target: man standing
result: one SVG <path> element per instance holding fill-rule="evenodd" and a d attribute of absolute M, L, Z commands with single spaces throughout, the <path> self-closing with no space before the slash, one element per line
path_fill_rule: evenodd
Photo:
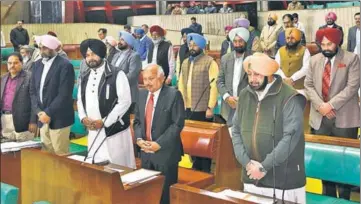
<path fill-rule="evenodd" d="M 242 27 L 248 30 L 250 34 L 250 36 L 247 42 L 247 51 L 251 52 L 249 53 L 257 52 L 261 52 L 259 36 L 260 35 L 258 29 L 257 31 L 254 27 L 250 26 L 250 22 L 248 19 L 244 18 L 239 18 L 234 21 L 235 28 Z"/>
<path fill-rule="evenodd" d="M 32 56 L 31 58 L 34 62 L 40 59 L 41 59 L 41 55 L 39 47 L 40 40 L 40 36 L 35 36 L 35 35 L 31 38 L 33 38 L 34 47 L 34 51 L 32 52 Z"/>
<path fill-rule="evenodd" d="M 189 50 L 187 42 L 187 35 L 194 32 L 193 31 L 193 30 L 189 28 L 183 28 L 181 31 L 182 39 L 183 43 L 180 48 L 178 52 L 178 54 L 176 62 L 176 74 L 178 81 L 180 76 L 181 70 L 181 66 L 184 60 L 189 57 Z"/>
<path fill-rule="evenodd" d="M 348 32 L 347 50 L 347 51 L 352 52 L 356 54 L 360 55 L 360 12 L 357 12 L 354 16 L 355 21 L 356 25 L 350 28 Z"/>
<path fill-rule="evenodd" d="M 232 13 L 233 11 L 233 9 L 229 7 L 228 8 L 228 4 L 229 3 L 225 2 L 224 1 L 223 6 L 219 11 L 219 13 Z"/>
<path fill-rule="evenodd" d="M 148 64 L 156 64 L 160 65 L 163 69 L 166 77 L 165 82 L 166 84 L 170 84 L 174 73 L 174 60 L 173 47 L 170 42 L 165 41 L 164 39 L 165 33 L 164 29 L 157 25 L 155 25 L 150 28 L 150 30 L 152 37 L 153 44 L 151 44 L 148 54 L 147 58 Z"/>
<path fill-rule="evenodd" d="M 360 109 L 358 97 L 358 92 L 360 85 L 360 61 L 358 56 L 352 53 L 342 50 L 339 46 L 343 36 L 341 30 L 334 28 L 326 28 L 317 31 L 316 36 L 316 40 L 321 46 L 322 52 L 312 57 L 310 61 L 310 66 L 305 81 L 306 92 L 311 102 L 310 119 L 310 126 L 313 128 L 312 133 L 314 134 L 357 139 L 358 126 L 360 128 Z M 336 184 L 333 182 L 323 181 L 325 195 L 336 197 Z M 350 187 L 346 185 L 338 184 L 339 188 L 339 198 L 350 199 Z"/>
<path fill-rule="evenodd" d="M 38 125 L 40 128 L 40 136 L 46 150 L 59 155 L 63 155 L 69 153 L 69 140 L 70 128 L 74 121 L 74 115 L 72 94 L 74 85 L 74 79 L 75 77 L 73 65 L 66 59 L 59 56 L 55 50 L 60 44 L 57 38 L 49 35 L 44 35 L 40 37 L 40 42 L 39 46 L 41 51 L 42 59 L 35 62 L 32 71 L 32 75 L 30 91 L 33 110 L 39 119 Z"/>
<path fill-rule="evenodd" d="M 335 23 L 337 21 L 337 17 L 336 13 L 332 12 L 329 12 L 325 17 L 326 25 L 324 25 L 320 27 L 319 28 L 319 29 L 330 28 L 336 28 L 340 30 L 342 34 L 341 40 L 339 45 L 342 46 L 343 42 L 344 32 L 343 33 L 343 28 Z"/>
<path fill-rule="evenodd" d="M 106 51 L 107 49 L 106 54 L 106 58 L 109 63 L 111 63 L 114 57 L 114 55 L 119 51 L 116 49 L 117 43 L 114 37 L 110 36 L 107 36 L 105 39 Z"/>
<path fill-rule="evenodd" d="M 214 2 L 209 1 L 208 0 L 207 5 L 205 9 L 205 13 L 208 14 L 213 13 L 217 13 L 217 8 L 215 6 Z"/>
<path fill-rule="evenodd" d="M 232 120 L 235 110 L 237 106 L 238 96 L 241 90 L 248 85 L 247 76 L 242 67 L 244 59 L 249 55 L 249 52 L 246 52 L 247 43 L 249 36 L 249 31 L 244 28 L 236 28 L 231 31 L 229 35 L 234 47 L 234 51 L 228 54 L 224 55 L 221 59 L 221 68 L 218 77 L 217 82 L 217 86 L 219 93 L 223 98 L 221 108 L 221 114 L 222 118 L 226 121 L 228 126 L 231 127 L 232 125 Z"/>
<path fill-rule="evenodd" d="M 19 141 L 31 140 L 34 136 L 37 127 L 36 124 L 36 115 L 32 111 L 31 104 L 31 100 L 29 91 L 30 87 L 30 82 L 31 74 L 28 72 L 22 70 L 22 56 L 18 53 L 12 53 L 8 58 L 7 67 L 8 65 L 8 73 L 1 77 L 0 107 L 1 113 L 1 120 L 2 136 L 10 139 Z"/>
<path fill-rule="evenodd" d="M 190 51 L 190 57 L 184 60 L 182 64 L 182 70 L 179 81 L 178 87 L 183 97 L 185 102 L 187 119 L 202 121 L 212 121 L 213 117 L 213 110 L 217 103 L 217 99 L 218 93 L 215 79 L 216 80 L 219 72 L 217 64 L 213 58 L 204 54 L 203 50 L 206 45 L 206 39 L 202 36 L 196 33 L 192 33 L 187 36 L 187 41 Z M 211 160 L 206 158 L 195 157 L 195 160 L 193 164 L 193 168 L 201 171 L 210 172 Z"/>
<path fill-rule="evenodd" d="M 28 45 L 29 43 L 29 38 L 28 31 L 22 27 L 23 25 L 23 21 L 17 21 L 17 27 L 11 30 L 10 35 L 10 40 L 13 45 L 14 49 L 15 52 L 19 52 L 20 47 L 23 45 Z"/>
<path fill-rule="evenodd" d="M 150 36 L 148 30 L 149 32 L 149 26 L 146 24 L 144 24 L 140 27 L 144 30 L 145 36 L 146 34 L 149 38 Z"/>
<path fill-rule="evenodd" d="M 264 53 L 271 57 L 274 57 L 276 53 L 275 47 L 277 40 L 278 35 L 280 31 L 281 27 L 276 24 L 278 18 L 276 14 L 274 13 L 270 13 L 268 17 L 267 25 L 264 26 L 261 33 L 260 39 L 260 43 L 261 49 L 263 52 Z"/>
<path fill-rule="evenodd" d="M 184 102 L 181 93 L 175 89 L 163 85 L 164 77 L 164 73 L 162 69 L 159 65 L 151 64 L 146 67 L 143 72 L 143 79 L 146 90 L 142 89 L 139 95 L 139 102 L 136 107 L 135 112 L 135 117 L 133 125 L 134 130 L 134 134 L 137 140 L 137 144 L 141 149 L 142 168 L 160 171 L 165 176 L 165 180 L 162 191 L 161 204 L 170 204 L 170 193 L 169 189 L 171 185 L 177 183 L 178 179 L 178 164 L 183 154 L 183 148 L 180 134 L 184 126 L 185 117 L 184 114 Z"/>
<path fill-rule="evenodd" d="M 87 39 L 81 43 L 80 48 L 82 54 L 89 69 L 80 77 L 80 83 L 77 102 L 79 114 L 79 118 L 89 131 L 88 138 L 88 148 L 94 144 L 88 155 L 92 157 L 94 162 L 100 162 L 108 160 L 110 162 L 119 165 L 126 166 L 130 168 L 135 168 L 135 160 L 133 148 L 133 144 L 130 129 L 130 115 L 128 111 L 131 104 L 131 96 L 129 84 L 125 73 L 112 67 L 104 58 L 106 53 L 106 45 L 99 40 L 95 39 Z M 97 138 L 95 138 L 99 131 L 100 132 Z M 94 155 L 97 148 L 99 151 Z"/>
<path fill-rule="evenodd" d="M 283 19 L 283 25 L 284 23 L 283 29 L 279 34 L 277 38 L 277 42 L 275 48 L 277 52 L 279 48 L 286 45 L 286 41 L 285 30 L 288 28 L 294 28 L 294 20 L 292 15 L 290 14 L 285 14 L 282 19 Z M 301 31 L 300 30 L 301 34 L 301 39 L 300 44 L 304 46 L 306 46 L 306 38 L 303 32 Z"/>
<path fill-rule="evenodd" d="M 135 104 L 138 100 L 139 91 L 138 88 L 138 78 L 140 73 L 142 69 L 142 65 L 139 54 L 131 49 L 134 47 L 135 40 L 133 36 L 127 32 L 121 31 L 119 35 L 118 49 L 120 50 L 114 57 L 113 61 L 111 62 L 113 67 L 118 71 L 121 70 L 125 73 L 128 79 L 130 87 L 131 93 L 131 101 L 132 103 L 129 109 L 130 113 L 133 113 Z"/>
<path fill-rule="evenodd" d="M 32 48 L 30 48 L 27 44 L 26 46 L 22 46 L 20 49 L 20 53 L 22 57 L 22 70 L 29 72 L 31 72 L 31 69 L 34 62 L 31 58 L 32 58 L 31 52 L 32 54 Z"/>
<path fill-rule="evenodd" d="M 297 28 L 304 33 L 305 33 L 305 28 L 302 22 L 299 21 L 299 17 L 297 13 L 294 13 L 292 14 L 293 18 L 294 27 Z"/>
<path fill-rule="evenodd" d="M 200 12 L 200 10 L 198 6 L 196 6 L 196 2 L 194 1 L 190 1 L 190 6 L 187 10 L 186 14 L 199 14 Z"/>
<path fill-rule="evenodd" d="M 280 75 L 283 78 L 284 82 L 298 90 L 305 96 L 304 89 L 304 80 L 309 67 L 309 61 L 311 56 L 307 48 L 300 44 L 301 36 L 301 31 L 296 28 L 288 28 L 285 30 L 286 42 L 286 46 L 281 47 L 278 51 L 275 57 L 276 62 L 280 65 L 280 69 L 275 73 Z"/>
<path fill-rule="evenodd" d="M 243 67 L 248 75 L 249 86 L 248 86 L 240 92 L 236 113 L 233 119 L 232 134 L 232 142 L 237 161 L 242 165 L 242 179 L 244 183 L 244 191 L 247 192 L 272 197 L 274 182 L 276 190 L 276 198 L 297 203 L 306 203 L 305 183 L 306 183 L 304 160 L 304 150 L 305 146 L 303 124 L 303 111 L 306 104 L 306 98 L 298 93 L 288 85 L 284 84 L 280 76 L 274 74 L 278 69 L 278 63 L 262 53 L 255 53 L 254 55 L 247 58 L 243 64 Z"/>
<path fill-rule="evenodd" d="M 144 65 L 148 63 L 146 63 L 147 53 L 148 53 L 152 43 L 152 40 L 148 37 L 143 29 L 140 28 L 135 30 L 135 34 L 136 38 L 139 40 L 139 49 L 137 49 L 137 51 L 140 56 L 141 60 Z"/>
<path fill-rule="evenodd" d="M 226 39 L 222 42 L 221 49 L 221 57 L 222 57 L 226 54 L 231 53 L 234 49 L 233 44 L 230 39 L 229 37 L 229 33 L 233 28 L 233 26 L 229 26 L 231 25 L 225 27 L 225 29 Z"/>
<path fill-rule="evenodd" d="M 191 28 L 194 32 L 195 33 L 202 34 L 202 25 L 197 23 L 196 19 L 197 18 L 193 17 L 191 19 L 191 25 L 188 27 Z"/>
<path fill-rule="evenodd" d="M 101 41 L 105 43 L 106 42 L 107 30 L 106 28 L 100 28 L 98 31 L 98 36 Z"/>

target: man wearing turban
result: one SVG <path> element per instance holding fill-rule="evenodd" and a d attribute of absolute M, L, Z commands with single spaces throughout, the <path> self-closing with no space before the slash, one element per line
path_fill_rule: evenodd
<path fill-rule="evenodd" d="M 63 155 L 69 153 L 69 137 L 71 125 L 74 123 L 74 116 L 72 92 L 73 92 L 75 74 L 73 66 L 67 59 L 60 57 L 56 51 L 60 44 L 59 40 L 55 37 L 48 35 L 43 35 L 38 38 L 42 59 L 35 62 L 32 69 L 32 85 L 30 85 L 30 94 L 31 94 L 33 110 L 38 117 L 38 126 L 40 129 L 40 134 L 45 150 L 59 155 Z"/>
<path fill-rule="evenodd" d="M 41 55 L 39 47 L 40 40 L 40 36 L 34 35 L 32 38 L 34 45 L 33 43 L 34 52 L 33 50 L 31 58 L 34 62 L 40 59 L 41 57 Z"/>
<path fill-rule="evenodd" d="M 150 29 L 153 44 L 150 46 L 149 51 L 147 56 L 147 60 L 148 64 L 156 64 L 160 65 L 163 69 L 165 74 L 165 82 L 166 84 L 170 84 L 173 76 L 174 74 L 175 58 L 174 60 L 173 48 L 172 44 L 169 42 L 164 40 L 165 32 L 165 30 L 161 27 L 157 25 L 153 25 Z"/>
<path fill-rule="evenodd" d="M 80 45 L 80 50 L 85 62 L 89 69 L 80 76 L 79 83 L 78 98 L 77 102 L 79 117 L 81 121 L 89 131 L 88 136 L 88 156 L 93 162 L 97 163 L 107 161 L 119 165 L 135 168 L 135 161 L 132 138 L 130 130 L 130 114 L 128 110 L 131 105 L 131 93 L 127 77 L 124 72 L 113 67 L 104 59 L 106 55 L 106 46 L 101 40 L 95 39 L 86 39 Z"/>
<path fill-rule="evenodd" d="M 302 35 L 300 30 L 296 28 L 287 28 L 285 31 L 286 41 L 286 45 L 280 48 L 277 52 L 275 59 L 278 64 L 279 64 L 280 68 L 277 72 L 284 80 L 288 85 L 292 86 L 303 94 L 304 94 L 304 80 L 309 67 L 310 53 L 306 47 L 300 44 L 301 39 L 301 35 Z"/>
<path fill-rule="evenodd" d="M 235 50 L 225 55 L 221 59 L 221 66 L 217 81 L 217 86 L 219 93 L 223 98 L 221 108 L 221 114 L 222 118 L 226 121 L 228 126 L 231 127 L 232 125 L 232 120 L 237 104 L 238 99 L 238 95 L 241 90 L 248 85 L 247 75 L 242 68 L 243 62 L 250 54 L 247 50 L 247 42 L 250 35 L 248 29 L 242 28 L 235 28 L 230 31 L 229 36 Z"/>
<path fill-rule="evenodd" d="M 243 168 L 242 175 L 242 179 L 244 183 L 244 191 L 247 192 L 272 197 L 273 193 L 274 181 L 277 199 L 298 203 L 306 203 L 306 196 L 305 187 L 306 181 L 304 161 L 304 151 L 305 147 L 303 123 L 303 112 L 306 101 L 305 97 L 289 86 L 285 84 L 280 76 L 274 74 L 279 68 L 278 63 L 263 53 L 256 53 L 251 56 L 247 57 L 243 63 L 243 68 L 248 76 L 248 86 L 240 92 L 236 111 L 233 118 L 232 135 L 232 139 L 233 147 L 236 158 Z"/>
<path fill-rule="evenodd" d="M 112 36 L 106 36 L 103 42 L 105 43 L 107 49 L 106 54 L 106 58 L 108 62 L 112 62 L 112 60 L 115 54 L 118 52 L 116 48 L 117 43 L 116 42 L 115 38 Z"/>
<path fill-rule="evenodd" d="M 135 41 L 134 37 L 129 33 L 122 30 L 119 34 L 118 48 L 119 52 L 116 53 L 111 63 L 113 67 L 117 70 L 122 70 L 126 75 L 128 79 L 131 91 L 132 104 L 129 110 L 132 114 L 134 109 L 135 104 L 138 100 L 139 91 L 138 88 L 138 78 L 140 73 L 142 69 L 142 65 L 141 60 L 139 54 L 132 49 L 134 45 Z"/>
<path fill-rule="evenodd" d="M 229 33 L 233 28 L 233 26 L 227 25 L 229 26 L 225 26 L 224 30 L 225 30 L 226 39 L 222 42 L 221 49 L 221 57 L 228 53 L 232 52 L 233 50 L 233 44 L 230 39 L 228 33 L 229 35 Z"/>
<path fill-rule="evenodd" d="M 260 40 L 259 38 L 260 34 L 258 30 L 257 30 L 252 26 L 250 26 L 250 21 L 246 18 L 239 18 L 234 21 L 234 27 L 242 27 L 248 30 L 250 34 L 249 41 L 248 39 L 247 46 L 247 50 L 253 52 L 261 52 L 260 44 Z"/>
<path fill-rule="evenodd" d="M 151 46 L 151 44 L 153 44 L 151 39 L 146 35 L 144 29 L 140 28 L 136 29 L 135 30 L 135 34 L 136 38 L 139 42 L 139 49 L 137 49 L 137 51 L 141 58 L 142 63 L 143 61 L 146 62 L 147 54 Z"/>
<path fill-rule="evenodd" d="M 176 76 L 177 76 L 179 80 L 179 78 L 181 71 L 181 66 L 184 60 L 189 57 L 189 50 L 187 42 L 187 35 L 194 32 L 192 29 L 188 28 L 183 28 L 181 31 L 182 39 L 183 43 L 180 48 L 178 52 L 178 54 L 176 62 Z"/>
<path fill-rule="evenodd" d="M 185 103 L 187 119 L 202 121 L 212 121 L 213 117 L 213 110 L 217 103 L 218 91 L 217 92 L 216 80 L 219 72 L 217 63 L 212 57 L 205 55 L 203 51 L 206 47 L 207 41 L 203 36 L 195 33 L 187 34 L 187 41 L 189 48 L 190 56 L 183 61 L 178 86 L 180 92 L 182 93 Z M 192 168 L 210 173 L 211 160 L 209 159 L 196 157 Z"/>
<path fill-rule="evenodd" d="M 336 13 L 332 12 L 329 12 L 325 17 L 326 24 L 322 26 L 319 27 L 319 29 L 330 28 L 336 28 L 340 30 L 342 34 L 341 40 L 339 45 L 341 46 L 343 43 L 343 39 L 344 35 L 343 28 L 335 23 L 337 21 L 337 17 Z"/>
<path fill-rule="evenodd" d="M 260 38 L 260 43 L 261 51 L 271 57 L 275 56 L 276 52 L 275 47 L 277 39 L 277 37 L 281 29 L 281 25 L 280 27 L 277 23 L 278 16 L 274 13 L 270 13 L 268 17 L 267 25 L 264 26 L 261 33 Z"/>
<path fill-rule="evenodd" d="M 289 28 L 295 28 L 293 16 L 290 14 L 285 14 L 282 19 L 283 21 L 283 28 L 281 32 L 279 34 L 277 38 L 276 47 L 275 45 L 276 52 L 277 52 L 279 48 L 286 45 L 286 39 L 285 30 Z M 304 46 L 306 46 L 306 38 L 304 32 L 300 31 L 301 33 L 301 37 L 300 44 Z"/>
<path fill-rule="evenodd" d="M 343 36 L 341 30 L 334 28 L 325 28 L 317 31 L 316 36 L 316 42 L 320 44 L 322 52 L 311 57 L 309 69 L 306 76 L 305 83 L 306 93 L 311 102 L 310 116 L 309 121 L 312 128 L 312 134 L 330 136 L 358 139 L 358 127 L 360 127 L 360 109 L 358 96 L 358 92 L 360 85 L 360 62 L 359 58 L 356 54 L 342 50 L 339 46 Z M 325 195 L 336 197 L 336 184 L 332 182 L 323 181 L 324 188 L 323 189 Z M 339 188 L 339 198 L 350 199 L 350 191 L 351 187 L 341 184 L 337 184 Z"/>

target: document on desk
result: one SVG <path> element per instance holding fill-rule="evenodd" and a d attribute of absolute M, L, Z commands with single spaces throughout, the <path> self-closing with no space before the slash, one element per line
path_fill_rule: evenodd
<path fill-rule="evenodd" d="M 242 192 L 238 191 L 230 190 L 231 189 L 227 189 L 219 193 L 229 197 L 235 198 L 252 202 L 257 203 L 268 204 L 272 204 L 273 202 L 273 200 L 271 199 L 261 197 L 247 193 Z"/>
<path fill-rule="evenodd" d="M 137 183 L 143 182 L 143 181 L 151 178 L 161 174 L 161 172 L 144 169 L 140 169 L 129 173 L 122 176 L 121 175 L 121 180 L 124 186 L 125 185 L 131 185 Z"/>
<path fill-rule="evenodd" d="M 1 147 L 1 152 L 19 151 L 20 150 L 24 148 L 30 148 L 39 147 L 41 146 L 41 142 L 39 141 L 33 141 L 29 140 L 31 141 L 19 142 L 9 142 L 1 143 L 0 149 Z"/>

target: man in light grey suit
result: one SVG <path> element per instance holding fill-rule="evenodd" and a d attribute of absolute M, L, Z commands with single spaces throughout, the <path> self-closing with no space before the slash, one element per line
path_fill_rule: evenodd
<path fill-rule="evenodd" d="M 23 68 L 21 68 L 25 71 L 31 72 L 31 69 L 34 62 L 31 58 L 32 48 L 27 45 L 20 47 L 20 53 L 23 58 L 22 64 L 23 62 Z"/>
<path fill-rule="evenodd" d="M 123 31 L 119 33 L 119 37 L 118 48 L 120 51 L 115 54 L 111 63 L 117 70 L 122 70 L 127 76 L 130 85 L 131 91 L 132 104 L 130 108 L 130 113 L 133 113 L 135 104 L 138 102 L 138 96 L 139 92 L 138 85 L 138 78 L 142 68 L 142 64 L 140 56 L 138 53 L 132 50 L 135 42 L 135 38 L 130 34 Z"/>
<path fill-rule="evenodd" d="M 244 60 L 250 53 L 246 52 L 247 45 L 247 41 L 249 38 L 249 31 L 244 28 L 235 28 L 230 31 L 229 36 L 230 39 L 233 44 L 234 51 L 225 55 L 221 59 L 221 68 L 219 72 L 217 83 L 217 87 L 220 94 L 223 98 L 221 108 L 221 116 L 226 122 L 229 127 L 233 126 L 232 125 L 232 120 L 237 104 L 239 92 L 248 85 L 247 76 L 242 66 Z"/>
<path fill-rule="evenodd" d="M 342 38 L 342 34 L 340 30 L 336 28 L 327 28 L 316 31 L 316 40 L 321 46 L 322 52 L 313 56 L 310 61 L 310 66 L 305 81 L 305 85 L 306 93 L 311 102 L 310 119 L 310 126 L 313 128 L 312 133 L 318 135 L 324 135 L 338 137 L 343 137 L 357 139 L 357 132 L 360 125 L 360 107 L 358 101 L 358 90 L 360 86 L 360 62 L 358 56 L 348 51 L 344 51 L 338 46 Z M 332 182 L 323 181 L 324 188 L 323 189 L 325 195 L 336 197 L 336 184 Z M 351 187 L 345 185 L 337 184 L 339 188 L 339 198 L 350 199 L 350 191 Z"/>
<path fill-rule="evenodd" d="M 347 51 L 352 52 L 356 54 L 360 54 L 360 17 L 360 12 L 359 12 L 354 15 L 354 17 L 356 25 L 350 28 L 349 27 L 348 36 L 347 47 Z M 358 44 L 358 48 L 357 46 Z"/>

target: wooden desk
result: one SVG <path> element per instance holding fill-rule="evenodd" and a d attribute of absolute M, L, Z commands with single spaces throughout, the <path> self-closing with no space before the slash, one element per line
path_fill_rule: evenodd
<path fill-rule="evenodd" d="M 19 188 L 21 187 L 21 153 L 22 152 L 19 151 L 15 152 L 11 152 L 1 153 L 1 164 L 0 168 L 1 174 L 1 182 L 9 184 Z"/>
<path fill-rule="evenodd" d="M 103 167 L 84 163 L 59 156 L 40 151 L 28 149 L 22 150 L 21 164 L 27 168 L 22 168 L 21 174 L 22 178 L 22 188 L 28 190 L 22 191 L 22 204 L 28 204 L 35 201 L 44 200 L 54 203 L 67 204 L 67 203 L 86 204 L 116 204 L 125 203 L 144 204 L 142 203 L 159 204 L 164 179 L 163 175 L 143 183 L 129 186 L 123 186 L 120 177 L 119 172 L 108 170 Z"/>

